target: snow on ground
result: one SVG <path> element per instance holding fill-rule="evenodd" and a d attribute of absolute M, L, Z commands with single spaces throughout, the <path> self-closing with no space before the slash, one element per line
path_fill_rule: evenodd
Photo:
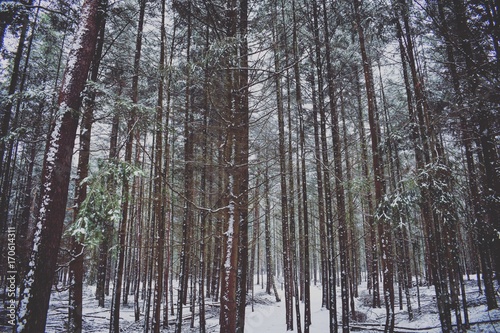
<path fill-rule="evenodd" d="M 267 295 L 260 285 L 255 285 L 253 311 L 251 294 L 247 297 L 248 304 L 246 312 L 245 333 L 286 333 L 284 296 L 283 291 L 278 286 L 281 302 L 275 302 L 274 295 Z M 411 322 L 408 318 L 408 314 L 405 302 L 403 310 L 399 310 L 398 295 L 396 295 L 396 332 L 420 332 L 437 333 L 441 331 L 434 296 L 434 287 L 420 287 L 421 307 L 419 313 L 417 305 L 416 288 L 411 289 L 412 297 L 412 305 L 415 317 Z M 476 281 L 466 281 L 467 299 L 469 306 L 469 319 L 472 324 L 468 332 L 480 333 L 500 332 L 500 309 L 487 311 L 484 295 L 480 295 L 478 291 Z M 363 332 L 382 332 L 385 319 L 385 307 L 374 309 L 370 307 L 371 296 L 368 292 L 365 282 L 359 289 L 359 296 L 355 302 L 356 312 L 363 313 L 357 317 L 360 321 L 350 323 L 352 331 Z M 105 333 L 109 332 L 110 298 L 106 298 L 106 308 L 99 308 L 94 297 L 95 288 L 89 285 L 84 292 L 84 316 L 83 333 Z M 48 333 L 56 333 L 65 331 L 64 325 L 67 318 L 68 304 L 68 291 L 54 291 L 51 300 L 46 331 Z M 312 324 L 310 328 L 310 333 L 323 333 L 329 331 L 329 311 L 321 307 L 321 285 L 311 286 L 311 302 Z M 120 326 L 123 332 L 129 333 L 136 332 L 142 332 L 143 319 L 135 324 L 133 310 L 133 296 L 130 296 L 128 305 L 123 305 L 120 314 Z M 207 332 L 219 332 L 218 321 L 218 303 L 214 303 L 207 299 L 206 304 Z M 198 321 L 195 315 L 194 328 L 190 328 L 190 321 L 191 315 L 187 306 L 185 310 L 185 327 L 182 332 L 198 332 Z M 340 296 L 340 288 L 337 289 L 339 329 L 341 317 Z M 301 302 L 301 319 L 303 328 L 303 306 Z M 173 325 L 169 325 L 171 329 L 165 329 L 164 332 L 173 331 Z M 171 317 L 169 321 L 173 322 L 175 317 Z"/>

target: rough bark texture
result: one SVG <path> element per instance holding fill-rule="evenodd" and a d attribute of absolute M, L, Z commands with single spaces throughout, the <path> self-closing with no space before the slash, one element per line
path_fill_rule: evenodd
<path fill-rule="evenodd" d="M 84 239 L 74 237 L 72 240 L 72 245 L 69 269 L 70 290 L 69 291 L 69 305 L 68 332 L 79 333 L 82 331 L 82 314 L 84 267 Z M 82 182 L 87 178 L 89 171 L 91 132 L 93 121 L 96 94 L 95 91 L 91 91 L 85 105 L 82 119 L 80 135 L 80 144 L 74 206 L 73 217 L 75 221 L 78 217 L 80 207 L 87 197 L 87 184 Z M 105 13 L 107 9 L 107 1 L 101 0 L 98 20 L 100 24 L 99 29 L 99 33 L 97 45 L 92 63 L 90 79 L 93 82 L 97 82 L 99 68 L 104 42 L 104 35 Z"/>
<path fill-rule="evenodd" d="M 23 283 L 22 293 L 18 311 L 17 332 L 33 333 L 44 332 L 46 321 L 51 289 L 56 267 L 57 255 L 61 238 L 68 194 L 68 187 L 70 179 L 71 162 L 78 123 L 78 113 L 81 103 L 81 96 L 95 49 L 99 27 L 98 16 L 99 0 L 86 0 L 83 5 L 81 17 L 76 40 L 70 53 L 67 66 L 59 96 L 58 104 L 62 114 L 53 128 L 48 150 L 44 160 L 42 179 L 43 183 L 40 208 L 37 219 L 37 225 L 28 272 Z"/>

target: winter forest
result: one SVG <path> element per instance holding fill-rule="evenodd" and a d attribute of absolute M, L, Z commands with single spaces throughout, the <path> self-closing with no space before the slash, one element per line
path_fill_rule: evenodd
<path fill-rule="evenodd" d="M 500 0 L 6 0 L 0 3 L 0 326 L 2 332 L 34 333 L 55 332 L 202 332 L 240 333 L 267 332 L 498 332 L 500 325 Z"/>

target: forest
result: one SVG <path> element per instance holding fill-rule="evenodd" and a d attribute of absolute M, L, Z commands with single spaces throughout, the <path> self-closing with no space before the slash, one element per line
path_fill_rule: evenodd
<path fill-rule="evenodd" d="M 500 324 L 500 0 L 5 0 L 0 3 L 0 294 L 0 329 L 5 332 L 31 333 L 58 332 L 216 332 L 226 333 L 279 332 L 497 332 Z M 267 322 L 256 325 L 254 306 Z"/>

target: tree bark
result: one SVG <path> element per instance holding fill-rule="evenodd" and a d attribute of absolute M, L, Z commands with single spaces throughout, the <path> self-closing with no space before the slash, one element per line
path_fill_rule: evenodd
<path fill-rule="evenodd" d="M 155 219 L 157 227 L 157 233 L 155 236 L 157 245 L 156 278 L 154 297 L 153 316 L 153 326 L 152 328 L 154 333 L 160 333 L 161 326 L 161 307 L 163 299 L 164 280 L 165 232 L 165 194 L 166 189 L 163 188 L 164 180 L 168 175 L 164 174 L 162 169 L 163 165 L 163 132 L 169 129 L 164 128 L 164 114 L 163 95 L 165 76 L 165 47 L 166 39 L 165 22 L 166 0 L 161 0 L 161 31 L 159 69 L 160 77 L 158 87 L 158 96 L 156 110 L 156 118 L 155 147 L 154 170 L 154 207 Z"/>
<path fill-rule="evenodd" d="M 121 210 L 122 210 L 122 216 L 118 233 L 119 238 L 118 243 L 118 260 L 117 264 L 112 306 L 110 320 L 110 333 L 119 333 L 119 327 L 120 305 L 122 290 L 123 273 L 125 256 L 125 251 L 126 233 L 129 216 L 129 192 L 130 186 L 129 181 L 126 177 L 123 181 L 122 193 L 123 199 Z M 138 101 L 138 90 L 140 62 L 142 47 L 142 37 L 146 0 L 139 1 L 139 16 L 137 28 L 136 42 L 134 58 L 134 64 L 132 82 L 132 109 L 130 117 L 127 123 L 127 137 L 125 147 L 125 162 L 130 163 L 132 159 L 133 142 L 136 130 L 135 128 L 136 116 L 136 105 Z"/>
<path fill-rule="evenodd" d="M 380 130 L 378 122 L 376 99 L 374 88 L 373 75 L 371 68 L 371 63 L 366 49 L 364 31 L 362 24 L 360 9 L 360 0 L 354 0 L 354 6 L 358 36 L 363 65 L 368 106 L 369 123 L 371 136 L 373 165 L 374 173 L 375 197 L 377 210 L 386 209 L 382 207 L 385 190 L 385 176 L 383 160 L 379 134 Z M 392 228 L 390 224 L 386 226 L 387 222 L 382 211 L 378 211 L 377 214 L 379 239 L 382 256 L 384 296 L 386 311 L 386 324 L 385 331 L 394 332 L 395 317 L 394 308 L 394 294 L 393 271 Z"/>
<path fill-rule="evenodd" d="M 68 332 L 79 333 L 82 331 L 82 313 L 84 266 L 84 253 L 85 247 L 83 243 L 83 239 L 73 237 L 69 270 L 70 283 L 69 296 Z M 96 95 L 95 91 L 91 91 L 85 106 L 81 127 L 79 156 L 73 215 L 75 221 L 78 217 L 80 207 L 87 197 L 87 184 L 82 182 L 87 178 L 89 171 L 91 133 Z M 90 80 L 97 83 L 100 62 L 104 43 L 104 35 L 105 19 L 107 7 L 107 1 L 101 0 L 98 19 L 100 23 L 98 39 L 94 57 L 92 62 Z"/>
<path fill-rule="evenodd" d="M 278 47 L 278 33 L 277 28 L 273 26 L 273 38 L 275 42 L 274 53 L 274 71 L 275 69 L 274 81 L 276 93 L 276 98 L 278 118 L 278 141 L 280 173 L 281 226 L 282 228 L 282 240 L 283 262 L 285 294 L 286 323 L 287 331 L 293 330 L 293 324 L 294 320 L 293 313 L 293 286 L 292 263 L 292 257 L 290 240 L 289 215 L 289 209 L 288 186 L 286 177 L 287 173 L 286 160 L 285 134 L 284 115 L 283 98 L 280 73 L 281 67 L 279 62 L 280 50 Z M 277 14 L 277 3 L 274 8 L 276 16 Z"/>
<path fill-rule="evenodd" d="M 323 10 L 325 37 L 326 43 L 325 56 L 327 71 L 328 90 L 330 111 L 333 149 L 335 189 L 336 203 L 336 210 L 338 222 L 339 252 L 340 250 L 340 273 L 342 312 L 342 329 L 343 333 L 347 333 L 350 331 L 349 324 L 349 270 L 347 222 L 346 217 L 343 168 L 342 163 L 340 130 L 338 112 L 335 100 L 334 74 L 331 62 L 331 53 L 329 41 L 329 30 L 327 20 L 327 12 L 325 0 L 323 2 Z M 329 195 L 327 191 L 327 206 Z M 329 192 L 329 186 L 325 189 Z M 333 284 L 331 288 L 336 288 Z M 322 138 L 325 133 L 322 132 Z M 333 223 L 333 214 L 331 223 Z M 326 145 L 322 148 L 326 149 Z"/>
<path fill-rule="evenodd" d="M 300 72 L 299 63 L 297 27 L 295 0 L 292 1 L 293 23 L 293 33 L 292 42 L 294 69 L 295 85 L 295 95 L 299 119 L 299 132 L 300 162 L 301 171 L 300 175 L 302 188 L 297 189 L 302 195 L 302 207 L 303 211 L 302 224 L 302 229 L 303 233 L 299 234 L 304 241 L 300 242 L 304 257 L 303 264 L 298 266 L 303 266 L 304 282 L 303 288 L 304 290 L 304 333 L 308 333 L 312 321 L 311 316 L 310 283 L 310 273 L 309 268 L 310 264 L 309 251 L 309 230 L 308 201 L 307 190 L 305 145 L 304 122 L 304 114 L 302 97 Z M 297 319 L 297 325 L 300 325 L 300 316 Z M 295 296 L 297 300 L 300 296 L 296 294 Z M 299 315 L 299 309 L 297 309 L 297 315 Z M 291 127 L 288 132 L 292 132 Z M 292 173 L 289 177 L 293 178 Z M 291 118 L 288 123 L 291 124 Z"/>
<path fill-rule="evenodd" d="M 322 307 L 329 308 L 329 284 L 327 283 L 328 279 L 328 255 L 326 243 L 326 225 L 324 205 L 324 191 L 323 187 L 322 160 L 319 126 L 318 102 L 317 98 L 318 94 L 316 87 L 314 70 L 311 70 L 310 76 L 310 83 L 312 91 L 313 115 L 313 124 L 314 132 L 315 150 L 316 182 L 317 189 L 319 234 L 320 242 L 321 277 L 322 287 Z M 318 89 L 322 89 L 322 84 L 318 83 Z M 322 98 L 320 100 L 321 103 Z"/>
<path fill-rule="evenodd" d="M 81 17 L 76 40 L 69 55 L 68 62 L 58 100 L 58 104 L 62 114 L 54 126 L 45 159 L 42 174 L 43 183 L 40 209 L 37 218 L 37 228 L 35 234 L 29 269 L 23 282 L 21 298 L 18 310 L 17 332 L 44 333 L 52 284 L 56 267 L 57 255 L 62 234 L 68 194 L 68 187 L 70 179 L 71 162 L 78 123 L 78 113 L 81 103 L 81 94 L 83 90 L 96 45 L 99 26 L 98 8 L 99 0 L 86 0 L 83 5 Z"/>
<path fill-rule="evenodd" d="M 185 95 L 184 126 L 184 194 L 185 198 L 182 227 L 182 243 L 180 257 L 180 266 L 176 322 L 175 332 L 180 333 L 182 330 L 182 320 L 183 304 L 186 304 L 190 258 L 190 246 L 189 241 L 192 230 L 191 226 L 194 222 L 194 209 L 193 205 L 194 199 L 194 130 L 193 127 L 194 119 L 191 108 L 191 75 L 190 71 L 191 53 L 191 41 L 192 27 L 191 16 L 188 17 L 187 35 L 186 58 L 187 66 Z"/>

